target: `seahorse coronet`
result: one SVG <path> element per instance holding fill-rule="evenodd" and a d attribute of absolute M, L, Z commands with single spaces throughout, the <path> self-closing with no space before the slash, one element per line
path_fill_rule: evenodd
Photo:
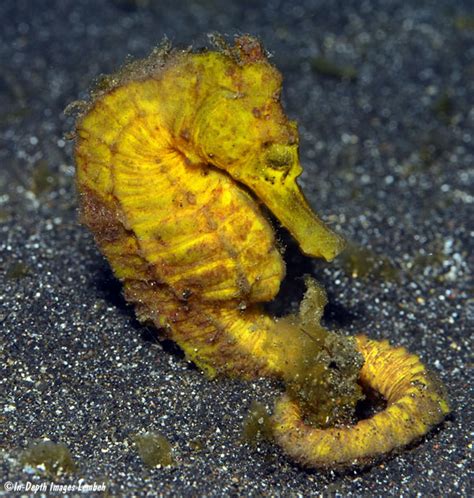
<path fill-rule="evenodd" d="M 319 323 L 326 300 L 323 289 L 310 281 L 299 316 L 275 320 L 264 312 L 261 304 L 275 298 L 285 273 L 285 264 L 276 242 L 272 225 L 260 205 L 264 204 L 297 241 L 304 254 L 331 260 L 343 249 L 343 242 L 312 211 L 295 180 L 303 171 L 299 162 L 297 124 L 286 117 L 280 102 L 282 78 L 257 39 L 243 34 L 231 46 L 218 39 L 219 50 L 179 51 L 166 45 L 153 51 L 148 58 L 127 63 L 117 74 L 103 78 L 92 92 L 90 102 L 81 106 L 76 133 L 77 188 L 82 222 L 89 227 L 141 321 L 151 322 L 182 347 L 187 357 L 211 377 L 220 374 L 251 378 L 266 375 L 285 380 L 288 393 L 275 405 L 274 436 L 288 454 L 307 466 L 345 465 L 386 453 L 429 431 L 449 410 L 445 397 L 417 357 L 400 348 L 364 338 L 344 338 L 324 329 Z M 387 409 L 352 426 L 349 422 L 362 391 L 359 384 L 375 388 L 388 399 Z M 334 421 L 346 423 L 345 429 L 328 427 Z"/>

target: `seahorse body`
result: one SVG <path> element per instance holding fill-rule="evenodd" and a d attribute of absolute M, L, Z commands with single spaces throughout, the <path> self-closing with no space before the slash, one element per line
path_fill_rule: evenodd
<path fill-rule="evenodd" d="M 296 125 L 285 118 L 279 102 L 281 79 L 278 73 L 252 45 L 254 51 L 240 56 L 254 59 L 238 64 L 235 59 L 218 52 L 196 54 L 178 53 L 151 77 L 135 75 L 97 100 L 78 126 L 78 142 L 76 152 L 83 219 L 92 228 L 117 277 L 123 281 L 127 298 L 136 303 L 139 316 L 152 319 L 157 325 L 167 328 L 172 338 L 182 345 L 190 358 L 203 368 L 256 373 L 278 369 L 279 359 L 271 365 L 267 354 L 259 365 L 259 348 L 272 324 L 270 318 L 262 314 L 257 304 L 273 299 L 278 292 L 285 269 L 271 226 L 246 186 L 265 201 L 275 192 L 273 211 L 302 242 L 308 253 L 333 258 L 342 244 L 312 213 L 294 180 L 302 172 L 298 162 Z"/>
<path fill-rule="evenodd" d="M 98 92 L 78 123 L 76 152 L 77 178 L 82 220 L 94 232 L 97 243 L 123 285 L 126 298 L 134 303 L 138 317 L 152 322 L 182 347 L 188 357 L 209 374 L 224 373 L 251 378 L 262 374 L 288 378 L 290 368 L 306 357 L 307 341 L 294 324 L 286 323 L 283 328 L 261 310 L 261 303 L 274 299 L 286 270 L 271 225 L 258 202 L 263 203 L 293 235 L 307 255 L 332 259 L 342 248 L 341 239 L 327 228 L 311 210 L 296 183 L 301 167 L 298 160 L 298 136 L 296 124 L 287 119 L 280 105 L 281 75 L 269 63 L 259 43 L 253 38 L 246 36 L 236 39 L 236 46 L 223 51 L 173 52 L 165 58 L 156 54 L 141 62 L 130 65 L 112 79 L 108 89 Z M 341 460 L 328 455 L 327 462 Z M 358 457 L 367 456 L 362 447 Z"/>

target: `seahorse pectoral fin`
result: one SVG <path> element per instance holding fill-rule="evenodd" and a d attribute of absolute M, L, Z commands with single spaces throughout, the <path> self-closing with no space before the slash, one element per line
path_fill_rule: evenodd
<path fill-rule="evenodd" d="M 259 197 L 297 241 L 303 253 L 313 257 L 322 257 L 329 261 L 335 258 L 344 248 L 344 240 L 338 235 L 329 229 L 310 207 L 296 181 L 290 179 L 281 185 L 273 185 L 263 181 L 254 186 L 254 190 Z"/>

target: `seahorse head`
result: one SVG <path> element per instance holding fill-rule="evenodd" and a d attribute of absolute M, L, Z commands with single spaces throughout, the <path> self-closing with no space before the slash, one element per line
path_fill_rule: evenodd
<path fill-rule="evenodd" d="M 298 132 L 296 123 L 287 118 L 280 103 L 282 80 L 280 73 L 269 62 L 260 44 L 253 38 L 247 36 L 236 39 L 236 46 L 228 53 L 210 52 L 205 54 L 207 67 L 221 66 L 219 71 L 213 71 L 213 75 L 218 75 L 219 80 L 213 82 L 194 123 L 194 142 L 199 144 L 200 152 L 211 165 L 225 171 L 234 179 L 249 188 L 272 212 L 297 240 L 303 252 L 312 256 L 333 259 L 343 247 L 342 240 L 324 225 L 308 205 L 296 181 L 302 170 L 298 153 Z"/>

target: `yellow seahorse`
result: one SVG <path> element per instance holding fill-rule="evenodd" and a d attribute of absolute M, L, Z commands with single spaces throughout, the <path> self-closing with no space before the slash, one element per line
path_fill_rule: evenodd
<path fill-rule="evenodd" d="M 403 445 L 424 434 L 450 411 L 441 388 L 416 357 L 399 348 L 363 337 L 343 338 L 323 329 L 318 322 L 326 299 L 322 290 L 310 281 L 299 317 L 276 320 L 265 313 L 260 304 L 275 298 L 286 269 L 263 205 L 288 229 L 306 255 L 331 260 L 343 249 L 342 239 L 326 227 L 308 205 L 295 180 L 302 171 L 298 158 L 298 135 L 296 123 L 288 120 L 280 105 L 281 75 L 269 62 L 257 39 L 247 35 L 236 38 L 234 46 L 208 51 L 155 50 L 148 58 L 129 64 L 108 79 L 104 89 L 96 90 L 77 124 L 76 165 L 81 215 L 123 285 L 126 298 L 133 303 L 140 320 L 150 321 L 181 346 L 187 356 L 211 377 L 220 373 L 248 378 L 269 375 L 284 379 L 289 391 L 276 405 L 273 421 L 275 438 L 289 455 L 308 466 L 326 466 L 359 463 Z M 350 424 L 355 405 L 362 395 L 360 386 L 373 388 L 387 398 L 387 408 L 368 419 Z"/>

